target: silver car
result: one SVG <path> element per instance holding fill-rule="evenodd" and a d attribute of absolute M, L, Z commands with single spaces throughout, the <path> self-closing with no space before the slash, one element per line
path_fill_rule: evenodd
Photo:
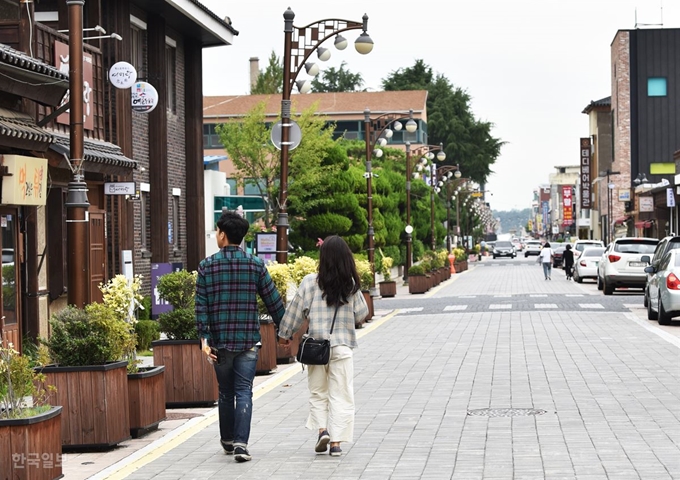
<path fill-rule="evenodd" d="M 605 249 L 606 248 L 597 246 L 585 248 L 578 259 L 575 259 L 573 273 L 573 279 L 578 283 L 582 283 L 584 279 L 590 278 L 591 279 L 597 279 L 598 271 L 598 266 Z"/>
<path fill-rule="evenodd" d="M 664 255 L 657 266 L 651 265 L 645 268 L 645 272 L 651 275 L 647 286 L 648 294 L 647 311 L 649 320 L 658 320 L 659 325 L 667 325 L 671 324 L 671 319 L 676 316 L 680 316 L 680 250 L 671 250 Z"/>

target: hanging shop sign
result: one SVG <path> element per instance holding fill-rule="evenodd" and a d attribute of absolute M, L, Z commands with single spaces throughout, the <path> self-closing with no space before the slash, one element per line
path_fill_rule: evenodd
<path fill-rule="evenodd" d="M 572 186 L 562 186 L 563 208 L 563 225 L 568 226 L 573 224 L 573 207 Z"/>
<path fill-rule="evenodd" d="M 2 164 L 7 170 L 10 175 L 2 177 L 2 195 L 0 203 L 7 205 L 28 205 L 32 206 L 45 205 L 47 196 L 47 159 L 15 155 L 1 155 Z"/>
<path fill-rule="evenodd" d="M 83 128 L 86 130 L 94 130 L 93 86 L 93 56 L 84 52 L 83 55 Z M 70 57 L 69 52 L 69 45 L 55 40 L 54 46 L 55 58 L 55 66 L 59 71 L 68 75 L 70 66 L 69 61 Z M 66 125 L 70 125 L 70 109 L 57 117 L 57 123 Z M 64 105 L 71 98 L 68 91 L 60 106 Z"/>
<path fill-rule="evenodd" d="M 591 139 L 588 137 L 580 139 L 580 174 L 581 188 L 580 203 L 582 209 L 591 209 L 591 200 L 592 196 L 591 191 L 591 176 L 590 172 L 591 158 Z"/>
<path fill-rule="evenodd" d="M 104 193 L 107 195 L 136 195 L 136 186 L 135 182 L 105 182 L 104 185 Z"/>
<path fill-rule="evenodd" d="M 127 89 L 131 87 L 135 84 L 137 77 L 137 72 L 133 65 L 127 62 L 121 61 L 114 64 L 109 71 L 109 80 L 114 87 L 121 89 Z"/>
<path fill-rule="evenodd" d="M 154 110 L 158 103 L 159 96 L 157 90 L 150 84 L 146 82 L 137 82 L 132 88 L 131 102 L 133 111 L 141 113 L 149 113 Z"/>
<path fill-rule="evenodd" d="M 649 196 L 645 196 L 647 197 L 637 197 L 639 201 L 639 212 L 654 212 L 654 201 L 653 197 Z"/>
<path fill-rule="evenodd" d="M 676 206 L 675 197 L 673 190 L 673 188 L 668 188 L 666 189 L 667 203 L 667 207 L 674 207 Z"/>

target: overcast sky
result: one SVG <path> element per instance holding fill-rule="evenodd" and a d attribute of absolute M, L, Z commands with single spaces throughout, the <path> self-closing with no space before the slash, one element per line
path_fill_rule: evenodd
<path fill-rule="evenodd" d="M 366 88 L 380 90 L 381 82 L 390 72 L 413 65 L 420 58 L 437 73 L 444 74 L 455 86 L 465 89 L 472 98 L 472 109 L 476 117 L 494 124 L 493 135 L 507 142 L 493 168 L 487 187 L 494 195 L 488 198 L 494 210 L 530 208 L 533 188 L 545 183 L 556 165 L 578 165 L 578 139 L 588 135 L 588 119 L 581 111 L 590 102 L 610 95 L 610 45 L 618 29 L 634 29 L 637 24 L 663 24 L 664 28 L 680 28 L 680 1 L 656 0 L 417 0 L 366 1 L 346 0 L 335 2 L 315 0 L 261 1 L 199 0 L 220 17 L 228 16 L 239 33 L 232 46 L 206 49 L 204 53 L 204 94 L 209 95 L 236 95 L 249 93 L 249 57 L 259 57 L 261 69 L 265 67 L 272 49 L 280 58 L 283 52 L 283 13 L 289 5 L 295 13 L 294 26 L 301 27 L 330 17 L 359 21 L 366 12 L 369 17 L 369 33 L 375 45 L 370 55 L 362 56 L 351 47 L 339 52 L 328 41 L 333 57 L 320 65 L 338 67 L 344 59 L 350 72 L 362 74 Z M 360 32 L 351 30 L 345 35 L 352 43 Z"/>

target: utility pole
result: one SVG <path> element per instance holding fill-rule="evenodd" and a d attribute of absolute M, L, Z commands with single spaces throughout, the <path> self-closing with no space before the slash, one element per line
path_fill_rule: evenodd
<path fill-rule="evenodd" d="M 67 254 L 68 276 L 68 303 L 82 309 L 88 302 L 89 279 L 88 274 L 89 254 L 87 246 L 87 240 L 89 221 L 87 189 L 82 170 L 84 151 L 83 110 L 83 14 L 84 0 L 67 0 L 69 19 L 69 59 L 70 115 L 70 157 L 73 176 L 68 185 L 67 199 L 65 204 L 67 211 Z"/>

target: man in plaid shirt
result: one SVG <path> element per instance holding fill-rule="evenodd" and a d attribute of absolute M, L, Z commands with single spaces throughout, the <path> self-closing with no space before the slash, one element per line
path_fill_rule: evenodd
<path fill-rule="evenodd" d="M 234 454 L 237 463 L 252 460 L 247 448 L 252 414 L 252 389 L 258 355 L 261 344 L 257 295 L 261 297 L 277 328 L 284 314 L 284 307 L 281 297 L 261 259 L 246 253 L 239 246 L 248 230 L 249 222 L 236 213 L 224 212 L 217 223 L 217 241 L 220 251 L 199 263 L 196 290 L 196 320 L 201 346 L 209 361 L 213 362 L 219 387 L 218 409 L 221 443 L 227 455 Z"/>

